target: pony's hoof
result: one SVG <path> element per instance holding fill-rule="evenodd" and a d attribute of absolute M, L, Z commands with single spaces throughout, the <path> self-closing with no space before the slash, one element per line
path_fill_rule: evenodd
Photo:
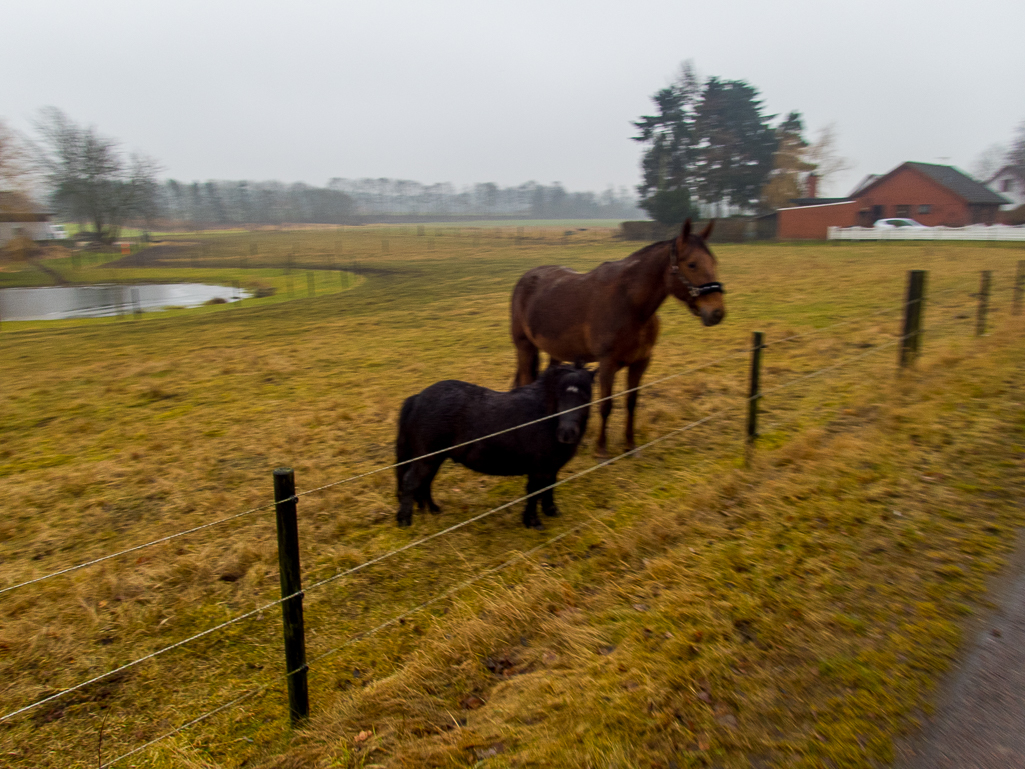
<path fill-rule="evenodd" d="M 553 507 L 543 510 L 544 514 L 549 517 L 556 517 L 560 515 L 560 512 L 558 508 L 553 506 Z"/>
<path fill-rule="evenodd" d="M 534 522 L 527 524 L 527 527 L 533 529 L 537 531 L 544 531 L 545 527 L 539 520 Z"/>
<path fill-rule="evenodd" d="M 397 517 L 397 523 L 399 527 L 407 527 L 411 526 L 412 520 L 412 515 L 406 516 L 399 514 Z"/>
<path fill-rule="evenodd" d="M 436 504 L 430 502 L 429 508 L 429 512 L 433 514 L 437 514 L 441 512 L 441 508 Z"/>

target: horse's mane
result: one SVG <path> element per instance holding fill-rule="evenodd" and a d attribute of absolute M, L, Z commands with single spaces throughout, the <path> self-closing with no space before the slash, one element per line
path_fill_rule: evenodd
<path fill-rule="evenodd" d="M 652 243 L 631 254 L 625 258 L 635 257 L 640 258 L 655 250 L 663 247 L 667 247 L 671 248 L 672 244 L 677 238 L 676 237 Z M 707 244 L 698 234 L 691 233 L 688 241 L 690 245 L 699 247 L 714 257 Z"/>

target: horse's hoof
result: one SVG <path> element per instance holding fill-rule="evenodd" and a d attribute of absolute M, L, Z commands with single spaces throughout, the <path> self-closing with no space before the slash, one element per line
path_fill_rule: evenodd
<path fill-rule="evenodd" d="M 556 517 L 560 515 L 558 508 L 553 506 L 552 508 L 546 509 L 543 511 L 546 516 L 551 517 Z"/>
<path fill-rule="evenodd" d="M 411 526 L 412 520 L 412 516 L 405 517 L 401 515 L 397 517 L 397 523 L 399 527 L 407 527 Z"/>
<path fill-rule="evenodd" d="M 605 447 L 600 446 L 595 448 L 594 455 L 598 458 L 603 459 L 607 459 L 609 455 Z"/>

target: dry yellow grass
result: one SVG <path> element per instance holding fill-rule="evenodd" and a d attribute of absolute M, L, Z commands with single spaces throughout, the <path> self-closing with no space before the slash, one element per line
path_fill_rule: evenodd
<path fill-rule="evenodd" d="M 741 417 L 748 364 L 742 356 L 642 392 L 639 430 L 644 441 L 727 406 L 737 411 L 559 489 L 565 514 L 544 536 L 518 527 L 516 513 L 499 514 L 306 596 L 311 658 L 488 568 L 516 561 L 492 577 L 312 666 L 314 722 L 297 740 L 287 729 L 277 608 L 0 726 L 0 753 L 11 766 L 96 766 L 259 685 L 271 689 L 124 762 L 130 766 L 643 766 L 868 766 L 883 760 L 955 650 L 958 623 L 1011 543 L 1022 453 L 1020 322 L 1007 314 L 1010 280 L 1021 250 L 961 245 L 843 246 L 718 246 L 730 315 L 721 327 L 703 330 L 680 306 L 667 305 L 650 381 L 744 348 L 753 329 L 766 330 L 768 342 L 857 316 L 892 310 L 768 348 L 762 381 L 767 389 L 894 339 L 906 268 L 930 269 L 925 354 L 916 370 L 897 379 L 893 347 L 766 398 L 761 445 L 745 467 Z M 402 398 L 441 378 L 459 378 L 505 389 L 514 369 L 505 316 L 515 277 L 532 265 L 557 262 L 583 269 L 633 250 L 601 233 L 506 233 L 393 229 L 211 235 L 205 247 L 181 255 L 181 269 L 280 267 L 348 267 L 365 281 L 355 290 L 312 299 L 143 320 L 0 328 L 5 367 L 0 432 L 0 587 L 270 501 L 272 467 L 293 466 L 302 491 L 390 462 L 395 416 Z M 272 514 L 264 510 L 235 522 L 0 596 L 0 705 L 7 712 L 273 600 L 278 590 Z M 442 516 L 416 516 L 412 532 L 394 527 L 393 475 L 386 472 L 302 498 L 300 521 L 306 584 L 517 497 L 522 481 L 484 478 L 446 465 L 436 485 Z M 981 268 L 995 270 L 994 334 L 974 340 L 972 298 Z M 514 555 L 581 523 L 589 526 L 522 560 Z M 596 462 L 586 447 L 563 474 L 581 471 Z M 614 415 L 613 449 L 623 425 Z"/>

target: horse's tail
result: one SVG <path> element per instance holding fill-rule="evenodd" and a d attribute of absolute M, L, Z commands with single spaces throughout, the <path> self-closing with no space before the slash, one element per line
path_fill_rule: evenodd
<path fill-rule="evenodd" d="M 536 381 L 539 371 L 539 352 L 528 334 L 526 315 L 526 309 L 537 283 L 537 277 L 532 270 L 521 276 L 514 289 L 510 309 L 510 330 L 513 342 L 517 352 L 517 367 L 513 382 L 513 387 Z"/>
<path fill-rule="evenodd" d="M 398 431 L 396 442 L 396 464 L 406 462 L 414 457 L 414 452 L 411 442 L 411 429 L 410 424 L 417 396 L 411 396 L 405 400 L 400 411 Z M 408 465 L 401 464 L 395 468 L 396 473 L 397 487 L 401 491 L 401 481 L 403 476 L 408 469 Z"/>

